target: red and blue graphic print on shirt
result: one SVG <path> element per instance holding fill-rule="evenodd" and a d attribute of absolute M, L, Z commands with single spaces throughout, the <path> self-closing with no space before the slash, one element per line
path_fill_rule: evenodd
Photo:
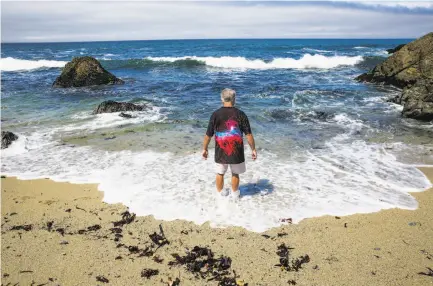
<path fill-rule="evenodd" d="M 231 156 L 236 150 L 236 145 L 238 144 L 242 146 L 243 145 L 242 134 L 242 133 L 238 126 L 238 122 L 232 119 L 230 119 L 225 122 L 226 130 L 222 132 L 215 132 L 215 137 L 216 141 L 221 149 L 223 150 L 226 155 Z"/>

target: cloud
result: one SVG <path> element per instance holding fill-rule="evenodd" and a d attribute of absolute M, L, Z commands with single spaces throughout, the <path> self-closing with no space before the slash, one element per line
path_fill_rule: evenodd
<path fill-rule="evenodd" d="M 323 2 L 300 1 L 296 2 L 261 2 L 257 1 L 239 2 L 222 1 L 212 2 L 184 2 L 180 1 L 168 2 L 60 2 L 2 2 L 1 16 L 2 42 L 42 42 L 67 41 L 136 40 L 148 39 L 217 38 L 414 38 L 433 31 L 433 9 L 430 3 L 421 2 L 416 5 L 412 2 L 349 2 L 345 1 Z"/>

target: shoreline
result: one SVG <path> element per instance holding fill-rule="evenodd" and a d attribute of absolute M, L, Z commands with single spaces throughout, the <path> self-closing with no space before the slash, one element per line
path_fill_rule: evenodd
<path fill-rule="evenodd" d="M 113 222 L 123 219 L 121 215 L 127 209 L 124 205 L 104 203 L 96 184 L 75 184 L 54 182 L 46 179 L 24 180 L 8 177 L 2 179 L 2 285 L 19 284 L 74 285 L 101 285 L 106 283 L 97 280 L 96 276 L 107 278 L 109 285 L 169 285 L 179 277 L 181 285 L 218 285 L 215 280 L 207 281 L 187 271 L 185 266 L 168 265 L 170 261 L 175 261 L 172 254 L 186 255 L 185 249 L 197 246 L 210 248 L 217 258 L 221 255 L 230 257 L 232 262 L 225 277 L 230 278 L 234 277 L 231 270 L 235 270 L 238 278 L 251 285 L 287 285 L 289 281 L 296 281 L 297 285 L 431 285 L 433 278 L 419 273 L 428 271 L 427 267 L 433 268 L 433 246 L 430 241 L 433 236 L 433 188 L 410 194 L 416 198 L 419 204 L 417 210 L 389 209 L 373 213 L 335 217 L 330 215 L 305 219 L 297 224 L 288 224 L 260 233 L 251 232 L 239 227 L 211 228 L 208 223 L 201 225 L 182 220 L 166 221 L 155 220 L 152 216 L 138 217 L 113 232 Z M 274 266 L 280 262 L 276 250 L 282 243 L 293 248 L 291 258 L 308 255 L 310 260 L 297 271 L 290 271 Z M 159 224 L 170 244 L 153 247 L 149 235 L 160 232 Z M 144 268 L 159 270 L 158 274 L 148 278 L 140 277 Z M 421 171 L 433 182 L 433 168 L 421 167 Z M 153 249 L 153 256 L 139 256 L 146 247 Z M 140 251 L 135 251 L 131 246 L 137 246 Z M 26 230 L 26 226 L 31 225 L 31 230 Z"/>

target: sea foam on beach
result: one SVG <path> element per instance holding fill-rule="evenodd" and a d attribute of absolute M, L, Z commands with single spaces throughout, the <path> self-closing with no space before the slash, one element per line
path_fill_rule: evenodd
<path fill-rule="evenodd" d="M 2 173 L 26 179 L 49 177 L 54 180 L 81 183 L 99 183 L 98 188 L 104 192 L 104 201 L 110 203 L 123 203 L 139 215 L 153 215 L 158 219 L 170 220 L 183 219 L 201 224 L 208 221 L 215 227 L 241 226 L 247 229 L 260 232 L 282 224 L 281 219 L 292 218 L 295 224 L 305 218 L 327 215 L 342 215 L 373 212 L 396 207 L 407 209 L 417 209 L 417 202 L 408 192 L 420 191 L 430 186 L 429 182 L 415 166 L 403 164 L 381 144 L 368 144 L 363 141 L 346 142 L 351 134 L 359 130 L 361 124 L 343 114 L 335 116 L 335 122 L 347 127 L 346 132 L 329 140 L 321 148 L 303 151 L 288 151 L 290 156 L 283 158 L 272 152 L 259 148 L 259 160 L 252 162 L 249 147 L 245 146 L 247 159 L 247 172 L 241 176 L 241 200 L 237 203 L 216 198 L 213 156 L 212 150 L 208 160 L 203 160 L 198 149 L 191 154 L 176 155 L 172 152 L 138 151 L 105 151 L 92 147 L 64 145 L 49 141 L 50 135 L 34 134 L 29 137 L 20 134 L 20 139 L 2 153 Z M 227 174 L 225 187 L 229 188 L 229 176 Z M 28 144 L 33 141 L 40 143 Z"/>

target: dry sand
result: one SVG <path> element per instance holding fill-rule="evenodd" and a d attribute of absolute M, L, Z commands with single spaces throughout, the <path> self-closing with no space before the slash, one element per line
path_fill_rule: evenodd
<path fill-rule="evenodd" d="M 151 217 L 138 217 L 132 222 L 120 227 L 122 236 L 116 243 L 112 221 L 119 221 L 126 207 L 120 204 L 110 205 L 102 202 L 102 193 L 98 192 L 96 185 L 77 185 L 66 183 L 57 183 L 47 179 L 23 181 L 12 178 L 3 178 L 1 182 L 2 198 L 2 226 L 1 264 L 2 285 L 168 285 L 178 277 L 182 285 L 217 285 L 219 282 L 198 278 L 183 266 L 168 266 L 169 262 L 175 260 L 171 254 L 177 253 L 183 257 L 187 248 L 191 249 L 196 245 L 210 247 L 217 258 L 221 255 L 232 257 L 230 272 L 234 269 L 239 278 L 250 285 L 329 285 L 433 285 L 433 276 L 417 274 L 423 272 L 428 273 L 428 267 L 433 268 L 433 190 L 412 194 L 419 202 L 419 208 L 414 211 L 395 209 L 381 211 L 377 213 L 353 215 L 339 218 L 331 216 L 307 219 L 296 225 L 288 225 L 270 230 L 265 233 L 252 233 L 241 228 L 211 229 L 208 224 L 200 226 L 184 221 L 159 221 Z M 287 271 L 275 265 L 279 263 L 277 247 L 283 243 L 295 249 L 290 252 L 293 258 L 308 254 L 310 261 L 297 271 Z M 137 246 L 141 251 L 152 244 L 149 234 L 158 233 L 160 223 L 170 244 L 160 247 L 149 257 L 130 252 L 127 246 Z M 147 279 L 140 276 L 144 268 L 160 270 L 158 274 Z M 423 172 L 433 181 L 433 168 L 423 168 Z M 12 228 L 23 225 L 32 225 L 30 230 Z M 98 282 L 96 276 L 104 276 L 109 282 Z M 91 230 L 87 227 L 100 225 L 101 229 Z M 46 223 L 53 221 L 50 230 Z M 155 257 L 164 260 L 156 262 Z"/>

